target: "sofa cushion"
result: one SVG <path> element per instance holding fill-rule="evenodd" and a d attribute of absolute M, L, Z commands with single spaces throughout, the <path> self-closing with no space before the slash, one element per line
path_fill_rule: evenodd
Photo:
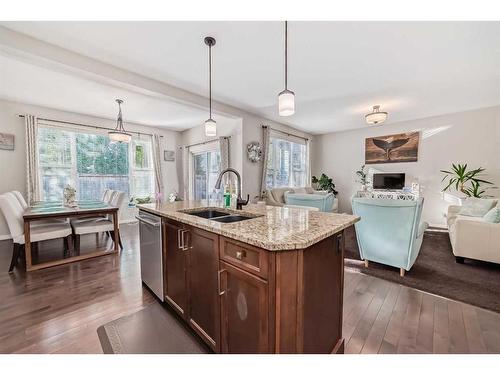
<path fill-rule="evenodd" d="M 500 223 L 500 207 L 496 206 L 497 207 L 494 207 L 484 215 L 483 219 L 485 222 L 494 223 Z"/>
<path fill-rule="evenodd" d="M 483 217 L 492 207 L 496 205 L 497 201 L 496 199 L 483 199 L 479 198 L 469 197 L 465 201 L 458 215 L 477 217 Z"/>
<path fill-rule="evenodd" d="M 296 194 L 308 194 L 308 192 L 306 188 L 294 188 L 293 191 Z"/>

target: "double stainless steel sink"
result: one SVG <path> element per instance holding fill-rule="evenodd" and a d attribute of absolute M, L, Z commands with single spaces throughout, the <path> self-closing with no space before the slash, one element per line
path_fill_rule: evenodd
<path fill-rule="evenodd" d="M 184 213 L 191 215 L 196 216 L 207 219 L 222 223 L 230 223 L 242 221 L 252 219 L 260 216 L 246 216 L 235 214 L 230 212 L 226 212 L 214 209 L 202 209 L 198 211 L 181 211 Z"/>

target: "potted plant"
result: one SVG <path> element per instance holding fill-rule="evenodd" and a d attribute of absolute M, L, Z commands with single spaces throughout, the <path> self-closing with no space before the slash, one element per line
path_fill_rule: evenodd
<path fill-rule="evenodd" d="M 450 171 L 446 170 L 441 170 L 444 175 L 442 179 L 442 182 L 446 181 L 447 185 L 442 190 L 443 192 L 451 190 L 453 188 L 469 197 L 473 197 L 480 198 L 484 196 L 484 194 L 488 188 L 481 189 L 481 184 L 485 184 L 492 185 L 492 182 L 485 180 L 481 178 L 485 169 L 481 167 L 479 168 L 468 170 L 467 164 L 452 164 L 452 167 Z"/>
<path fill-rule="evenodd" d="M 322 173 L 319 179 L 315 176 L 312 176 L 312 183 L 316 186 L 316 190 L 325 190 L 329 192 L 329 193 L 333 193 L 335 196 L 339 193 L 335 189 L 335 185 L 333 182 L 332 178 L 328 177 L 326 174 Z"/>
<path fill-rule="evenodd" d="M 362 165 L 360 169 L 356 171 L 356 174 L 357 178 L 356 182 L 360 183 L 362 187 L 362 191 L 364 191 L 367 189 L 368 181 L 368 175 L 365 170 L 365 165 Z"/>

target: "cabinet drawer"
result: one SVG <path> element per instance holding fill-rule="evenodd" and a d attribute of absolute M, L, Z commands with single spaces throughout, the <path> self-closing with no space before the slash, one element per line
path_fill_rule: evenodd
<path fill-rule="evenodd" d="M 225 261 L 260 277 L 266 279 L 268 275 L 268 252 L 262 249 L 227 238 L 220 236 L 220 259 Z"/>

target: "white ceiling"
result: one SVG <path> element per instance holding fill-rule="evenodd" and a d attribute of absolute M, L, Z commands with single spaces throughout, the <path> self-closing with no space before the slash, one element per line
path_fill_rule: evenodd
<path fill-rule="evenodd" d="M 322 133 L 364 127 L 364 115 L 377 103 L 390 113 L 388 123 L 500 104 L 500 22 L 289 22 L 289 88 L 296 92 L 296 114 L 288 118 L 277 117 L 277 93 L 283 89 L 283 26 L 281 22 L 191 22 L 3 22 L 4 26 L 96 59 L 179 87 L 201 95 L 207 95 L 207 50 L 202 39 L 208 34 L 218 39 L 213 52 L 214 75 L 213 86 L 215 99 L 313 133 Z"/>
<path fill-rule="evenodd" d="M 118 109 L 115 99 L 120 98 L 125 101 L 122 106 L 124 121 L 139 124 L 166 128 L 174 130 L 184 130 L 202 124 L 208 116 L 205 110 L 179 104 L 166 99 L 154 97 L 134 92 L 110 85 L 100 83 L 74 75 L 57 71 L 22 61 L 15 58 L 0 55 L 0 69 L 1 73 L 0 98 L 52 108 L 61 110 L 110 119 L 116 119 Z"/>

